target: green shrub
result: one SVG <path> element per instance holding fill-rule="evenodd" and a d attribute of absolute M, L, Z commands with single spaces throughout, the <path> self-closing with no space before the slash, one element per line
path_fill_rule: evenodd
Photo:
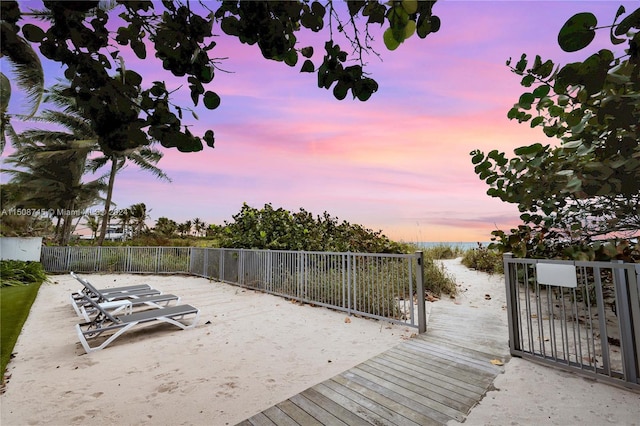
<path fill-rule="evenodd" d="M 47 278 L 46 274 L 40 262 L 9 260 L 2 260 L 0 263 L 0 287 L 23 285 L 33 283 L 40 283 L 46 280 Z"/>
<path fill-rule="evenodd" d="M 438 245 L 427 248 L 422 248 L 425 257 L 433 259 L 454 259 L 460 257 L 464 255 L 464 250 L 458 246 L 452 246 L 448 244 L 443 243 Z"/>
<path fill-rule="evenodd" d="M 498 251 L 479 245 L 479 247 L 474 249 L 468 250 L 465 253 L 462 260 L 463 265 L 469 268 L 489 273 L 503 273 L 504 269 L 503 264 L 503 259 L 502 254 Z"/>
<path fill-rule="evenodd" d="M 426 291 L 434 295 L 439 296 L 443 294 L 455 296 L 457 292 L 455 281 L 451 275 L 446 272 L 446 268 L 442 265 L 437 263 L 431 258 L 425 257 L 424 268 L 424 285 Z"/>

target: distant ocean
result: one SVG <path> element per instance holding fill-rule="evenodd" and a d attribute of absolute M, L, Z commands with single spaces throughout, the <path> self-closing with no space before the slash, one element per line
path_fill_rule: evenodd
<path fill-rule="evenodd" d="M 415 243 L 420 247 L 427 248 L 444 245 L 454 247 L 458 247 L 463 250 L 473 249 L 478 247 L 478 242 L 419 242 Z M 491 242 L 480 242 L 483 247 L 487 247 Z"/>

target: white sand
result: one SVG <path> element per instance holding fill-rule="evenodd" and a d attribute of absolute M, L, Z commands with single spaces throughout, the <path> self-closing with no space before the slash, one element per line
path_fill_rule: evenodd
<path fill-rule="evenodd" d="M 103 350 L 85 354 L 75 335 L 74 324 L 80 322 L 69 302 L 69 294 L 81 286 L 71 276 L 53 276 L 53 282 L 42 286 L 15 349 L 16 357 L 7 368 L 11 377 L 1 398 L 1 421 L 2 426 L 35 425 L 144 424 L 177 425 L 219 425 L 234 424 L 370 358 L 409 337 L 415 329 L 352 317 L 345 323 L 346 314 L 292 303 L 281 298 L 199 278 L 177 276 L 83 275 L 99 288 L 148 282 L 152 287 L 183 297 L 181 303 L 192 304 L 201 310 L 199 326 L 185 331 L 163 323 L 152 330 L 125 334 Z"/>
<path fill-rule="evenodd" d="M 79 289 L 77 283 L 67 275 L 54 277 L 54 283 L 43 285 L 14 351 L 17 355 L 7 368 L 11 377 L 4 395 L 0 396 L 1 426 L 37 424 L 57 425 L 90 424 L 219 425 L 234 424 L 409 338 L 415 329 L 352 317 L 345 323 L 346 314 L 292 303 L 283 299 L 199 278 L 170 276 L 86 275 L 98 287 L 146 283 L 165 292 L 180 295 L 183 303 L 193 304 L 201 309 L 200 323 L 196 328 L 184 331 L 165 325 L 138 333 L 127 333 L 104 350 L 86 355 L 77 341 L 73 325 L 79 321 L 68 302 L 69 292 Z M 640 394 L 519 359 L 511 359 L 496 380 L 495 387 L 471 412 L 465 425 L 563 425 L 640 424 Z M 444 261 L 464 291 L 456 302 L 464 306 L 495 311 L 504 305 L 504 278 L 467 270 L 457 261 Z M 434 303 L 455 303 L 448 299 Z M 485 294 L 491 294 L 491 301 L 485 300 Z"/>

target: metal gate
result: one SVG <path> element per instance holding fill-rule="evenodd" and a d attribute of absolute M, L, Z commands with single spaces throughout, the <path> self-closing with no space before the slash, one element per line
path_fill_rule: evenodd
<path fill-rule="evenodd" d="M 509 328 L 510 351 L 512 355 L 532 359 L 640 390 L 640 264 L 605 262 L 558 261 L 533 259 L 517 259 L 508 254 L 504 258 Z"/>

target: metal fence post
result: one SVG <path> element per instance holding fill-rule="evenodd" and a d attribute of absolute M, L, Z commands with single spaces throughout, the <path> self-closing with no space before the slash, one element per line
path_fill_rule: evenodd
<path fill-rule="evenodd" d="M 514 257 L 512 253 L 505 253 L 503 256 L 503 263 L 505 282 L 507 309 L 507 313 L 509 336 L 509 345 L 512 356 L 516 350 L 522 350 L 519 346 L 520 339 L 519 332 L 519 318 L 520 312 L 516 311 L 518 306 L 517 299 L 517 292 L 514 291 L 512 287 L 512 283 L 517 284 L 517 278 L 512 276 L 512 271 L 513 269 L 509 260 Z"/>
<path fill-rule="evenodd" d="M 93 258 L 93 271 L 96 272 L 100 271 L 100 261 L 102 258 L 102 247 L 98 245 L 98 248 L 94 257 Z"/>
<path fill-rule="evenodd" d="M 206 248 L 204 249 L 203 250 L 203 270 L 202 275 L 205 277 L 209 276 L 208 275 L 208 270 L 209 254 L 209 250 L 210 249 Z"/>
<path fill-rule="evenodd" d="M 67 254 L 65 257 L 66 260 L 65 271 L 69 272 L 70 271 L 71 271 L 70 265 L 71 267 L 71 246 L 67 246 L 66 248 Z"/>
<path fill-rule="evenodd" d="M 240 249 L 239 253 L 238 266 L 238 281 L 240 285 L 244 285 L 244 272 L 245 274 L 244 265 L 244 259 L 245 261 L 244 253 L 244 249 Z"/>
<path fill-rule="evenodd" d="M 623 368 L 625 380 L 629 382 L 636 383 L 638 378 L 637 359 L 638 355 L 635 350 L 634 339 L 632 327 L 632 318 L 630 310 L 629 297 L 631 282 L 633 280 L 627 280 L 627 276 L 624 269 L 618 268 L 614 268 L 615 301 L 618 319 L 619 319 L 621 348 L 624 367 Z M 612 263 L 624 263 L 619 260 Z M 629 271 L 630 274 L 636 271 Z"/>
<path fill-rule="evenodd" d="M 221 249 L 219 257 L 219 277 L 215 277 L 222 281 L 224 281 L 225 277 L 224 265 L 224 261 L 226 256 L 226 251 L 225 249 Z"/>
<path fill-rule="evenodd" d="M 631 316 L 634 333 L 634 337 L 635 359 L 638 364 L 637 366 L 635 382 L 640 385 L 640 264 L 635 264 L 633 270 L 629 272 L 629 282 L 631 305 Z"/>
<path fill-rule="evenodd" d="M 417 290 L 418 318 L 418 332 L 422 333 L 426 332 L 427 326 L 426 319 L 425 300 L 424 277 L 424 253 L 421 251 L 416 252 L 417 258 L 417 269 L 416 273 L 417 287 L 416 292 Z"/>
<path fill-rule="evenodd" d="M 356 264 L 356 260 L 354 255 L 349 251 L 347 255 L 349 259 L 349 276 L 348 283 L 349 291 L 351 298 L 354 312 L 358 310 L 357 295 L 357 288 L 356 281 L 357 283 Z"/>

